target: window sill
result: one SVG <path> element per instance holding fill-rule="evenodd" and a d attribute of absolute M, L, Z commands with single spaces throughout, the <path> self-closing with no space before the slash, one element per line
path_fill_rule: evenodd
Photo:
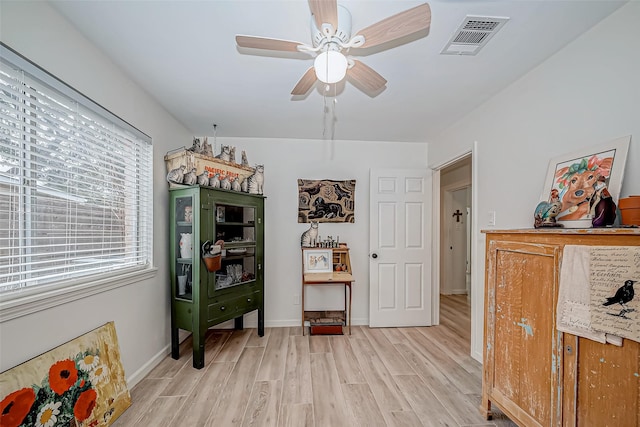
<path fill-rule="evenodd" d="M 46 286 L 40 286 L 7 292 L 0 296 L 0 323 L 4 322 L 80 299 L 154 277 L 157 272 L 156 266 L 141 270 L 137 269 L 116 274 L 112 273 L 95 276 L 89 278 L 85 277 L 75 283 L 69 283 Z"/>

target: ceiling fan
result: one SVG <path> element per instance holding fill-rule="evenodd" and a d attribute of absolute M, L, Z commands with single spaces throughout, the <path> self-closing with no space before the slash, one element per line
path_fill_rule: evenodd
<path fill-rule="evenodd" d="M 239 47 L 289 52 L 304 52 L 315 56 L 314 65 L 308 69 L 292 90 L 291 95 L 305 95 L 318 80 L 326 84 L 338 83 L 348 75 L 349 79 L 367 91 L 374 92 L 384 87 L 387 82 L 381 75 L 360 61 L 352 58 L 347 58 L 342 51 L 351 49 L 370 48 L 428 29 L 430 25 L 431 17 L 430 5 L 425 3 L 384 19 L 357 32 L 351 38 L 351 16 L 348 10 L 333 0 L 309 0 L 311 19 L 312 47 L 300 42 L 254 36 L 236 35 L 236 42 Z"/>

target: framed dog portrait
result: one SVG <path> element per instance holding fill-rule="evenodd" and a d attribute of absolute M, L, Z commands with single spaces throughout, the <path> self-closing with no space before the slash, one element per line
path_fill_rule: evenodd
<path fill-rule="evenodd" d="M 303 249 L 304 273 L 328 273 L 333 271 L 333 260 L 332 255 L 333 253 L 331 249 Z"/>
<path fill-rule="evenodd" d="M 561 211 L 556 218 L 559 222 L 567 224 L 574 221 L 583 221 L 593 218 L 596 203 L 608 192 L 617 204 L 622 184 L 626 159 L 631 138 L 630 134 L 604 144 L 563 155 L 550 160 L 541 201 L 550 201 L 551 195 L 558 198 L 562 204 Z"/>

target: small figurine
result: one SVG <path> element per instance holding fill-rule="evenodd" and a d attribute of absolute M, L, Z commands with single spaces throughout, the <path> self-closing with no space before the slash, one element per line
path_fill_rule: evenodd
<path fill-rule="evenodd" d="M 209 184 L 209 172 L 205 170 L 203 173 L 197 176 L 197 184 L 203 186 L 208 186 Z"/>
<path fill-rule="evenodd" d="M 205 137 L 202 146 L 201 154 L 205 156 L 212 157 L 214 156 L 212 146 L 208 143 L 208 139 L 209 138 Z"/>
<path fill-rule="evenodd" d="M 245 150 L 242 150 L 241 155 L 241 165 L 245 167 L 250 167 Z"/>
<path fill-rule="evenodd" d="M 196 184 L 197 181 L 196 168 L 192 168 L 192 170 L 184 175 L 183 180 L 183 184 L 188 185 L 192 185 Z"/>
<path fill-rule="evenodd" d="M 230 161 L 230 146 L 226 145 L 222 145 L 221 147 L 221 151 L 219 155 L 218 155 L 214 157 L 224 161 Z"/>
<path fill-rule="evenodd" d="M 202 152 L 202 148 L 200 143 L 200 139 L 194 137 L 193 141 L 192 146 L 191 148 L 187 149 L 187 151 L 192 151 L 192 152 L 200 154 Z"/>
<path fill-rule="evenodd" d="M 310 228 L 304 232 L 301 236 L 301 247 L 315 247 L 318 242 L 318 228 L 319 222 L 310 222 Z"/>
<path fill-rule="evenodd" d="M 231 183 L 231 189 L 234 191 L 240 192 L 241 190 L 240 177 L 235 177 Z"/>
<path fill-rule="evenodd" d="M 220 182 L 220 188 L 223 189 L 227 190 L 231 190 L 231 182 L 228 176 L 225 176 Z"/>
<path fill-rule="evenodd" d="M 562 203 L 559 198 L 559 194 L 557 189 L 553 189 L 551 192 L 550 202 L 540 202 L 535 209 L 534 218 L 534 228 L 549 227 L 561 227 L 564 225 L 556 223 L 556 217 L 561 211 L 562 207 Z"/>
<path fill-rule="evenodd" d="M 235 152 L 236 148 L 235 146 L 231 146 L 229 150 L 229 161 L 233 163 L 236 163 L 235 156 Z"/>
<path fill-rule="evenodd" d="M 182 165 L 180 167 L 170 170 L 167 175 L 167 181 L 170 182 L 181 184 L 183 183 L 184 175 L 185 169 L 186 171 L 186 166 Z"/>
<path fill-rule="evenodd" d="M 209 186 L 213 187 L 214 188 L 220 188 L 220 182 L 219 175 L 220 174 L 216 173 L 210 178 L 209 182 Z"/>
<path fill-rule="evenodd" d="M 263 195 L 264 173 L 264 165 L 256 165 L 254 173 L 246 178 L 248 182 L 247 188 L 250 194 L 256 194 Z"/>
<path fill-rule="evenodd" d="M 616 218 L 616 205 L 606 186 L 605 177 L 601 176 L 595 186 L 595 191 L 590 201 L 590 213 L 592 217 L 592 223 L 593 227 L 605 227 L 613 224 Z"/>
<path fill-rule="evenodd" d="M 190 223 L 192 222 L 193 217 L 193 213 L 192 206 L 190 205 L 184 207 L 184 221 Z"/>
<path fill-rule="evenodd" d="M 248 179 L 246 178 L 244 178 L 241 183 L 241 191 L 247 193 L 248 193 Z"/>

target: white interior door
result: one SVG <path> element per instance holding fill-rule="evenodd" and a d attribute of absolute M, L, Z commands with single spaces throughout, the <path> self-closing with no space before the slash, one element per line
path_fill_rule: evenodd
<path fill-rule="evenodd" d="M 426 169 L 379 169 L 370 171 L 370 327 L 431 326 L 431 196 L 432 192 L 431 171 Z"/>

